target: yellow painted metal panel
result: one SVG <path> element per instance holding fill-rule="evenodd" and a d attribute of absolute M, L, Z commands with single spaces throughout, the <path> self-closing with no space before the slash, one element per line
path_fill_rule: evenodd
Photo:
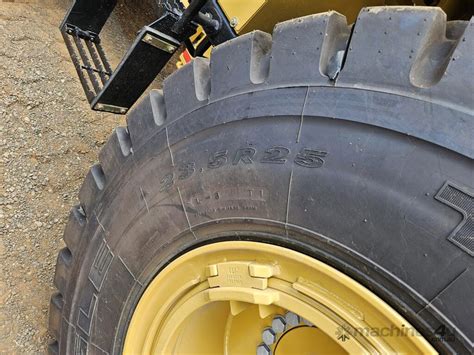
<path fill-rule="evenodd" d="M 265 4 L 269 0 L 219 0 L 218 3 L 222 8 L 227 17 L 235 27 L 235 31 L 240 32 L 242 29 Z"/>

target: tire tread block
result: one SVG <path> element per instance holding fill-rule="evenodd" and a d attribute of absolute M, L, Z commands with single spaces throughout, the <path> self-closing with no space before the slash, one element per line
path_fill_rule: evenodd
<path fill-rule="evenodd" d="M 62 317 L 63 297 L 59 292 L 52 295 L 50 302 L 49 315 L 49 331 L 55 339 L 59 340 L 60 338 L 61 321 Z"/>
<path fill-rule="evenodd" d="M 277 24 L 273 32 L 273 42 L 268 83 L 283 85 L 331 85 L 328 75 L 331 63 L 336 57 L 337 53 L 345 50 L 350 32 L 345 16 L 333 11 L 313 15 L 291 20 Z"/>
<path fill-rule="evenodd" d="M 85 178 L 84 182 L 80 189 L 79 194 L 79 199 L 86 216 L 89 218 L 91 216 L 96 204 L 95 201 L 99 199 L 97 198 L 105 186 L 105 175 L 100 164 L 95 164 L 97 165 L 92 166 Z"/>
<path fill-rule="evenodd" d="M 270 56 L 272 41 L 270 34 L 260 31 L 254 31 L 226 42 L 212 49 L 210 68 L 211 72 L 211 101 L 217 100 L 228 96 L 237 94 L 265 81 L 268 75 Z"/>
<path fill-rule="evenodd" d="M 164 102 L 166 106 L 166 115 L 169 120 L 174 120 L 179 118 L 191 111 L 207 104 L 210 91 L 210 76 L 209 61 L 204 58 L 195 58 L 192 62 L 188 63 L 179 70 L 170 75 L 163 83 Z"/>
<path fill-rule="evenodd" d="M 55 274 L 53 282 L 55 286 L 62 294 L 66 294 L 68 282 L 70 277 L 72 260 L 72 254 L 68 248 L 64 248 L 60 250 L 57 258 Z"/>
<path fill-rule="evenodd" d="M 113 177 L 117 171 L 119 171 L 124 162 L 131 153 L 131 143 L 130 136 L 127 129 L 124 127 L 117 127 L 104 146 L 99 153 L 99 160 L 104 173 L 108 177 Z"/>
<path fill-rule="evenodd" d="M 464 30 L 461 36 L 457 40 L 454 50 L 448 60 L 448 64 L 445 72 L 439 83 L 431 89 L 432 95 L 443 98 L 449 93 L 449 99 L 459 105 L 467 108 L 474 115 L 474 62 L 473 58 L 474 48 L 474 16 L 468 23 L 464 21 Z"/>
<path fill-rule="evenodd" d="M 68 222 L 67 222 L 63 236 L 63 239 L 70 251 L 74 254 L 78 251 L 81 235 L 86 222 L 86 219 L 81 207 L 78 205 L 72 208 L 70 212 Z"/>
<path fill-rule="evenodd" d="M 440 8 L 416 7 L 377 7 L 373 8 L 366 8 L 361 11 L 355 24 L 344 67 L 337 81 L 337 85 L 352 86 L 370 86 L 380 88 L 395 88 L 409 92 L 413 91 L 413 86 L 410 81 L 410 72 L 422 49 L 443 36 L 445 32 L 446 15 Z"/>

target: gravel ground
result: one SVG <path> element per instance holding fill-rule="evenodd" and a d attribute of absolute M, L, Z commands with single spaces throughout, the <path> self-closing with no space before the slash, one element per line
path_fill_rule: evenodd
<path fill-rule="evenodd" d="M 58 250 L 63 247 L 62 234 L 71 206 L 78 203 L 77 192 L 88 169 L 97 159 L 97 153 L 115 126 L 125 123 L 123 117 L 92 112 L 89 108 L 57 27 L 64 14 L 64 9 L 50 1 L 39 3 L 4 2 L 0 1 L 0 261 L 2 265 L 0 276 L 0 353 L 43 353 L 49 338 L 47 328 L 49 297 L 54 290 L 52 283 L 55 261 Z M 116 64 L 121 53 L 127 46 L 127 41 L 120 41 L 109 59 Z M 108 28 L 108 34 L 123 34 L 123 26 L 113 25 L 114 18 Z"/>

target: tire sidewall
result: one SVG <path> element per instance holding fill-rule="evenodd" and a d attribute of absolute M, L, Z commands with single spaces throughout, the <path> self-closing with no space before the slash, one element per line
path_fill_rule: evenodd
<path fill-rule="evenodd" d="M 74 296 L 70 312 L 71 334 L 75 337 L 71 344 L 116 352 L 120 350 L 133 309 L 150 280 L 174 258 L 197 246 L 221 240 L 245 239 L 277 244 L 311 255 L 335 267 L 354 278 L 383 298 L 428 337 L 441 325 L 442 316 L 433 310 L 425 312 L 423 321 L 416 314 L 443 283 L 463 267 L 469 257 L 445 238 L 460 219 L 459 214 L 432 198 L 451 176 L 436 172 L 440 160 L 460 183 L 469 184 L 469 162 L 451 152 L 422 141 L 383 129 L 352 122 L 318 117 L 305 117 L 304 123 L 298 115 L 274 117 L 263 116 L 242 120 L 234 114 L 240 110 L 237 101 L 225 103 L 227 115 L 234 115 L 234 122 L 227 122 L 226 115 L 211 116 L 206 108 L 192 113 L 193 118 L 184 118 L 152 137 L 108 184 L 84 233 L 93 236 L 80 264 L 74 265 L 77 283 L 69 285 Z M 195 121 L 202 123 L 200 131 L 179 140 L 175 132 Z M 458 337 L 455 342 L 435 342 L 433 346 L 444 351 L 460 346 Z M 433 278 L 432 273 L 449 264 L 453 273 Z M 266 111 L 277 110 L 286 103 L 266 101 Z"/>

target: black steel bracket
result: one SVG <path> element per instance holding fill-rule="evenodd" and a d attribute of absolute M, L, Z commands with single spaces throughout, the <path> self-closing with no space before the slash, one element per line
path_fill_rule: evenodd
<path fill-rule="evenodd" d="M 235 37 L 236 35 L 216 0 L 193 0 L 183 12 L 181 8 L 174 11 L 164 10 L 163 15 L 151 24 L 142 28 L 132 45 L 123 58 L 117 68 L 113 71 L 107 59 L 99 37 L 101 31 L 116 4 L 117 0 L 76 0 L 62 23 L 60 28 L 68 50 L 88 100 L 93 110 L 112 112 L 118 114 L 125 114 L 144 92 L 168 62 L 176 51 L 195 33 L 198 25 L 202 26 L 207 36 L 206 41 L 212 45 L 216 45 Z"/>

